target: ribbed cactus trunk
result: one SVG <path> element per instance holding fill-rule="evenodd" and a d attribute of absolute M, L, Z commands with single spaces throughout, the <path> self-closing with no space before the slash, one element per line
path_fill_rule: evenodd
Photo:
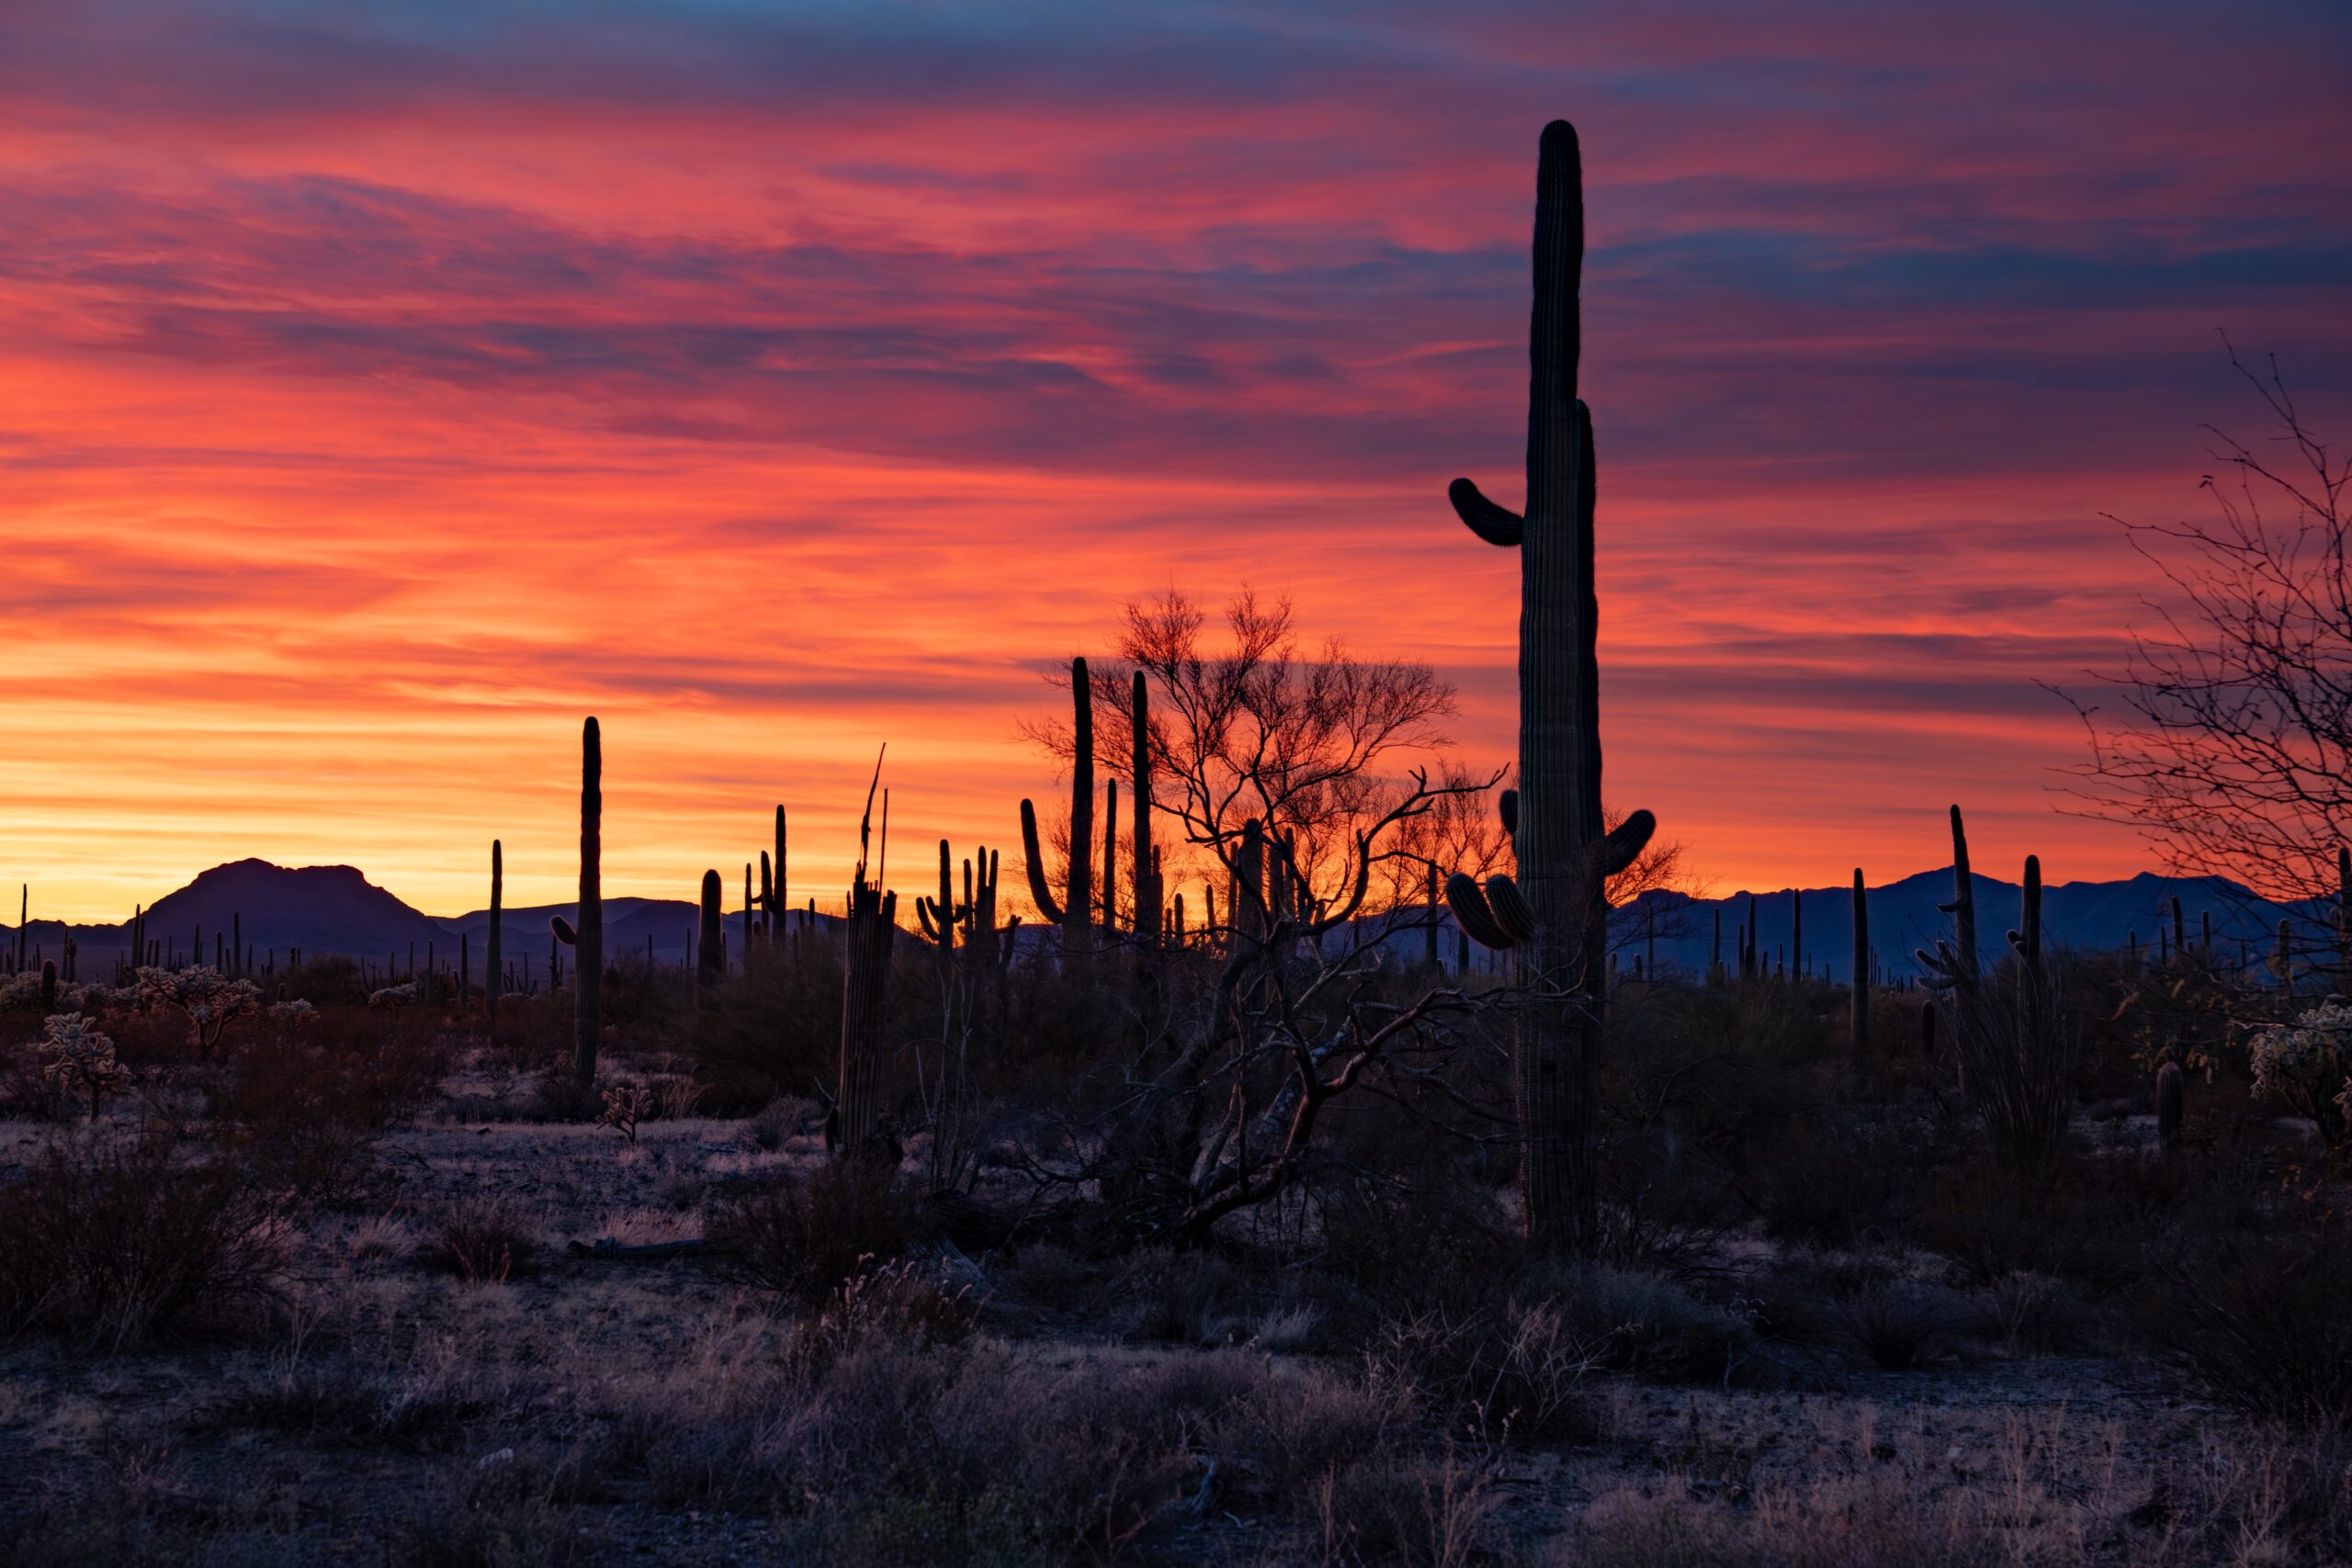
<path fill-rule="evenodd" d="M 845 1156 L 873 1152 L 882 1111 L 883 1029 L 888 977 L 895 933 L 895 896 L 870 883 L 859 883 L 852 888 L 849 914 L 845 922 L 845 968 L 842 1043 L 835 1106 L 835 1152 Z"/>
<path fill-rule="evenodd" d="M 2339 847 L 2336 863 L 2339 886 L 2335 916 L 2336 965 L 2336 987 L 2340 994 L 2352 996 L 2352 848 Z"/>
<path fill-rule="evenodd" d="M 793 890 L 790 886 L 790 875 L 783 863 L 783 807 L 776 807 L 776 902 L 767 906 L 767 935 L 770 941 L 783 941 L 783 912 L 793 908 Z"/>
<path fill-rule="evenodd" d="M 575 1076 L 582 1085 L 594 1082 L 599 1042 L 603 960 L 603 915 L 601 900 L 601 742 L 597 719 L 586 718 L 582 734 L 582 780 L 581 800 L 579 900 L 575 959 Z"/>
<path fill-rule="evenodd" d="M 1870 1010 L 1870 942 L 1867 899 L 1863 871 L 1857 866 L 1852 876 L 1852 947 L 1850 1032 L 1854 1053 L 1858 1060 L 1868 1053 Z"/>
<path fill-rule="evenodd" d="M 1153 839 L 1153 806 L 1148 686 L 1143 671 L 1133 673 L 1130 694 L 1132 746 L 1131 751 L 1133 892 L 1133 928 L 1139 953 L 1150 954 L 1160 946 L 1162 895 Z"/>
<path fill-rule="evenodd" d="M 1084 964 L 1093 953 L 1093 893 L 1091 886 L 1093 829 L 1094 771 L 1091 681 L 1084 658 L 1072 660 L 1073 729 L 1072 795 L 1069 826 L 1070 843 L 1066 896 L 1063 908 L 1063 949 L 1066 962 Z"/>
<path fill-rule="evenodd" d="M 699 928 L 696 938 L 696 975 L 698 1001 L 706 1003 L 723 975 L 724 950 L 721 878 L 714 868 L 705 872 L 700 889 Z"/>
<path fill-rule="evenodd" d="M 1252 817 L 1244 823 L 1239 853 L 1233 868 L 1234 886 L 1228 898 L 1236 938 L 1254 949 L 1265 935 L 1267 908 L 1264 895 L 1265 869 L 1265 836 L 1261 820 Z"/>
<path fill-rule="evenodd" d="M 487 942 L 485 985 L 486 1025 L 495 1032 L 503 983 L 502 920 L 503 913 L 503 846 L 501 840 L 493 840 L 491 861 L 490 925 Z"/>
<path fill-rule="evenodd" d="M 1589 1252 L 1599 1241 L 1598 1179 L 1601 1023 L 1606 990 L 1606 876 L 1631 860 L 1656 824 L 1641 812 L 1611 844 L 1603 825 L 1598 691 L 1594 454 L 1590 413 L 1577 398 L 1583 219 L 1579 154 L 1574 129 L 1559 120 L 1546 126 L 1540 141 L 1534 236 L 1525 513 L 1516 516 L 1457 479 L 1449 495 L 1462 520 L 1489 544 L 1521 548 L 1519 794 L 1514 834 L 1518 886 L 1531 930 L 1511 943 L 1519 980 L 1532 992 L 1520 1018 L 1515 1064 L 1524 1227 L 1531 1242 L 1545 1251 Z"/>
<path fill-rule="evenodd" d="M 1114 776 L 1106 783 L 1102 875 L 1102 928 L 1105 933 L 1115 933 L 1119 921 L 1117 862 L 1118 783 Z"/>
<path fill-rule="evenodd" d="M 1439 908 L 1439 875 L 1437 863 L 1433 859 L 1428 864 L 1426 895 L 1427 908 L 1424 950 L 1424 964 L 1433 974 L 1440 971 L 1441 960 L 1439 942 L 1441 925 Z"/>
<path fill-rule="evenodd" d="M 1954 901 L 1940 908 L 1954 918 L 1955 957 L 1960 967 L 1954 981 L 1964 988 L 1973 987 L 1980 969 L 1973 882 L 1962 809 L 1956 803 L 1949 810 L 1953 850 Z"/>

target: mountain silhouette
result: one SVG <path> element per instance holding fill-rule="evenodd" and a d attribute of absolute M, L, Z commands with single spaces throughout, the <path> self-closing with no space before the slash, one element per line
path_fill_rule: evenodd
<path fill-rule="evenodd" d="M 429 942 L 445 964 L 454 961 L 462 933 L 478 973 L 487 950 L 488 912 L 428 917 L 347 865 L 288 868 L 251 858 L 213 868 L 149 907 L 147 935 L 185 954 L 201 929 L 205 962 L 233 926 L 258 955 L 288 951 L 406 961 L 412 942 L 421 962 Z M 2144 873 L 2123 881 L 2052 884 L 2044 889 L 2044 931 L 2054 947 L 2119 953 L 2133 939 L 2150 954 L 2170 935 L 2170 900 L 2180 898 L 2188 940 L 2196 944 L 2210 913 L 2220 959 L 2258 967 L 2270 960 L 2280 919 L 2289 920 L 2298 964 L 2333 964 L 2334 903 L 2276 904 L 2223 877 L 2179 878 Z M 1654 892 L 1613 911 L 1611 926 L 1621 965 L 1638 956 L 1668 975 L 1702 976 L 1713 957 L 1715 919 L 1721 916 L 1723 960 L 1734 964 L 1738 927 L 1748 919 L 1750 894 L 1745 890 L 1710 900 Z M 1751 895 L 1764 963 L 1847 981 L 1852 969 L 1849 886 L 1803 889 L 1804 949 L 1793 950 L 1797 897 L 1788 888 Z M 1951 920 L 1936 908 L 1952 895 L 1949 868 L 1917 874 L 1867 891 L 1874 959 L 1884 976 L 1917 976 L 1913 950 L 1950 936 Z M 698 908 L 685 899 L 613 897 L 605 901 L 606 954 L 614 962 L 650 950 L 660 963 L 684 961 Z M 576 904 L 563 903 L 502 909 L 503 953 L 517 964 L 545 962 L 551 916 L 576 919 Z M 2019 885 L 1979 874 L 1973 877 L 1982 953 L 1989 961 L 2007 949 L 2002 934 L 2018 919 Z M 68 933 L 79 940 L 85 962 L 109 962 L 128 950 L 128 924 L 75 926 L 37 919 L 27 923 L 29 941 L 52 953 Z M 1410 906 L 1369 920 L 1390 930 L 1384 945 L 1400 961 L 1416 961 L 1424 952 L 1424 906 Z M 1451 968 L 1457 951 L 1453 918 L 1441 910 L 1441 954 Z M 736 909 L 725 920 L 730 953 L 741 950 L 743 916 Z M 833 931 L 839 917 L 820 914 L 820 931 Z M 1487 955 L 1474 947 L 1474 967 L 1487 967 Z"/>

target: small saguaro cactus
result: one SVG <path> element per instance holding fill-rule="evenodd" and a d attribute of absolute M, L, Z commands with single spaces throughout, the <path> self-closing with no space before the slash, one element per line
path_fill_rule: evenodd
<path fill-rule="evenodd" d="M 2188 951 L 2183 907 L 2178 895 L 2170 897 L 2171 935 L 2171 953 L 2174 957 L 2185 960 Z"/>
<path fill-rule="evenodd" d="M 2157 1071 L 2154 1081 L 2154 1101 L 2159 1145 L 2167 1148 L 2174 1146 L 2179 1136 L 2184 1114 L 2185 1076 L 2178 1063 L 2167 1061 Z"/>
<path fill-rule="evenodd" d="M 2276 933 L 2276 950 L 2273 964 L 2275 977 L 2279 993 L 2283 996 L 2292 997 L 2294 989 L 2293 958 L 2290 922 L 2283 917 L 2278 922 Z"/>
<path fill-rule="evenodd" d="M 1598 1243 L 1600 1064 L 1606 991 L 1607 879 L 1635 860 L 1657 827 L 1648 811 L 1634 811 L 1613 832 L 1604 826 L 1598 691 L 1594 443 L 1589 412 L 1577 396 L 1583 208 L 1578 139 L 1566 120 L 1546 125 L 1539 144 L 1534 234 L 1525 511 L 1517 514 L 1487 499 L 1469 479 L 1454 479 L 1448 495 L 1460 519 L 1484 542 L 1521 550 L 1519 795 L 1513 834 L 1518 876 L 1491 879 L 1485 890 L 1459 873 L 1446 885 L 1459 921 L 1511 936 L 1520 972 L 1535 992 L 1519 1020 L 1513 1066 L 1521 1122 L 1522 1219 L 1529 1239 L 1543 1249 L 1587 1252 Z"/>
<path fill-rule="evenodd" d="M 934 899 L 918 897 L 917 908 L 922 930 L 939 947 L 944 965 L 953 955 L 957 928 L 969 928 L 974 911 L 970 897 L 959 903 L 954 897 L 952 856 L 948 839 L 939 840 L 939 870 L 938 897 Z M 968 881 L 971 863 L 965 863 Z"/>
<path fill-rule="evenodd" d="M 779 804 L 775 807 L 773 880 L 771 885 L 768 855 L 763 852 L 762 857 L 762 904 L 767 938 L 772 943 L 783 941 L 786 916 L 790 908 L 786 858 L 786 817 L 785 806 Z"/>
<path fill-rule="evenodd" d="M 1074 709 L 1072 739 L 1072 786 L 1068 869 L 1064 898 L 1057 903 L 1048 886 L 1034 804 L 1024 797 L 1021 805 L 1022 830 L 1032 900 L 1047 921 L 1061 926 L 1064 964 L 1083 964 L 1091 953 L 1094 901 L 1091 882 L 1093 780 L 1091 695 L 1086 660 L 1081 656 L 1071 660 L 1071 683 Z"/>
<path fill-rule="evenodd" d="M 723 976 L 724 946 L 721 878 L 715 869 L 707 869 L 703 875 L 700 891 L 699 927 L 696 939 L 696 976 L 698 998 L 707 1001 Z"/>

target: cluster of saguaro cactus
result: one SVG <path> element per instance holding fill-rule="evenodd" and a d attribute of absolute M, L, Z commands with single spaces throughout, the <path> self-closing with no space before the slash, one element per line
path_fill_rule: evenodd
<path fill-rule="evenodd" d="M 1465 931 L 1506 939 L 1532 993 L 1520 1018 L 1514 1059 L 1524 1224 L 1531 1240 L 1546 1248 L 1585 1251 L 1597 1244 L 1600 1058 L 1605 991 L 1606 879 L 1634 862 L 1657 826 L 1647 811 L 1631 813 L 1613 833 L 1603 827 L 1594 574 L 1595 459 L 1590 412 L 1577 396 L 1578 285 L 1584 246 L 1581 177 L 1576 132 L 1566 121 L 1552 121 L 1541 134 L 1535 213 L 1525 513 L 1516 514 L 1489 500 L 1466 478 L 1454 480 L 1449 496 L 1461 520 L 1486 543 L 1521 549 L 1520 734 L 1514 840 L 1518 875 L 1490 878 L 1486 889 L 1458 872 L 1447 884 L 1449 901 Z"/>
<path fill-rule="evenodd" d="M 1001 964 L 1011 957 L 1010 933 L 1020 924 L 1018 915 L 1001 927 L 997 920 L 1000 855 L 982 845 L 962 862 L 962 898 L 956 899 L 950 844 L 944 837 L 939 842 L 939 878 L 937 897 L 917 897 L 917 911 L 922 933 L 939 949 L 944 968 L 951 963 L 958 948 L 976 964 Z"/>

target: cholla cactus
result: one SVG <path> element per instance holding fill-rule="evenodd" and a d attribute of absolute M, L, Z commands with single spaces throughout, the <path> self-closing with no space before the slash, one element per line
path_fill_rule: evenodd
<path fill-rule="evenodd" d="M 315 1020 L 317 1010 L 307 999 L 294 998 L 270 1003 L 266 1010 L 267 1016 L 274 1022 L 288 1028 L 301 1028 Z"/>
<path fill-rule="evenodd" d="M 631 1149 L 637 1145 L 639 1122 L 655 1110 L 657 1097 L 650 1088 L 641 1085 L 605 1087 L 602 1091 L 603 1109 L 597 1119 L 597 1123 L 621 1133 Z"/>
<path fill-rule="evenodd" d="M 413 981 L 396 986 L 380 988 L 371 993 L 368 1001 L 370 1007 L 386 1009 L 396 1012 L 417 999 L 418 989 Z"/>
<path fill-rule="evenodd" d="M 102 1096 L 127 1084 L 130 1075 L 116 1060 L 114 1042 L 82 1013 L 73 1012 L 45 1018 L 43 1047 L 51 1058 L 43 1072 L 63 1090 L 83 1092 L 88 1096 L 91 1120 L 97 1118 Z"/>
<path fill-rule="evenodd" d="M 261 992 L 251 981 L 227 978 L 213 967 L 204 966 L 173 970 L 144 966 L 138 971 L 139 993 L 143 1005 L 164 1005 L 181 1012 L 188 1021 L 199 1060 L 211 1061 L 230 1026 L 260 1014 Z"/>
<path fill-rule="evenodd" d="M 2256 1092 L 2278 1097 L 2316 1123 L 2328 1145 L 2342 1147 L 2352 1126 L 2352 1007 L 2332 1000 L 2301 1014 L 2293 1024 L 2274 1026 L 2256 1032 L 2249 1042 Z"/>

